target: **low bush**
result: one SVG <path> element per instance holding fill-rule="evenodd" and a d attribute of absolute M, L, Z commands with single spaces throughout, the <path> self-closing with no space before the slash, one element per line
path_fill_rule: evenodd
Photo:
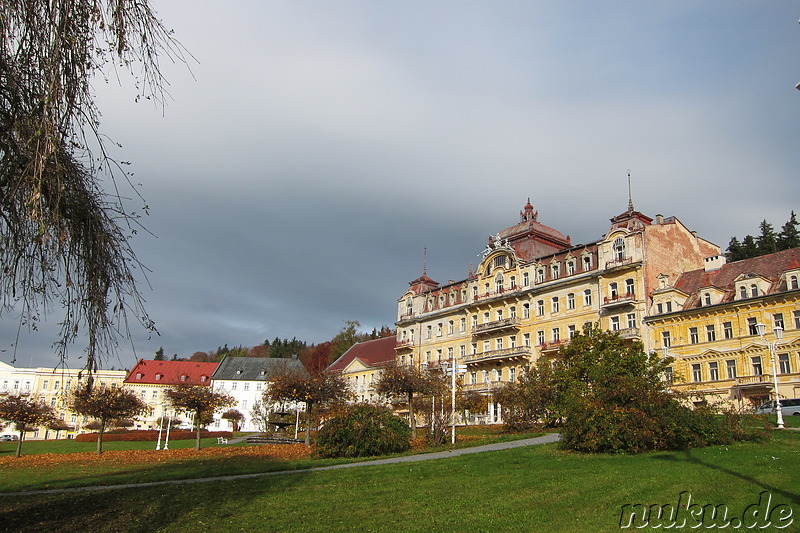
<path fill-rule="evenodd" d="M 345 409 L 342 413 L 327 420 L 322 428 L 317 432 L 316 453 L 322 457 L 353 457 L 381 455 L 409 450 L 411 432 L 407 423 L 386 408 L 369 405 L 356 405 Z"/>
<path fill-rule="evenodd" d="M 159 432 L 156 430 L 140 430 L 136 431 L 129 431 L 121 433 L 116 432 L 112 433 L 104 433 L 103 438 L 103 442 L 116 441 L 157 441 Z M 170 440 L 184 440 L 196 438 L 196 432 L 189 430 L 172 430 L 169 434 Z M 233 434 L 229 431 L 204 431 L 201 431 L 201 438 L 208 438 L 219 437 L 232 438 Z M 98 433 L 86 433 L 75 436 L 75 440 L 79 442 L 96 442 Z M 162 438 L 166 438 L 166 432 L 162 431 Z"/>

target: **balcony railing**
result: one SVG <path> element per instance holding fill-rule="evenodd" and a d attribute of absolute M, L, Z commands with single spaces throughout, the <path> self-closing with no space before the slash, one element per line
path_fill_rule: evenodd
<path fill-rule="evenodd" d="M 560 339 L 562 340 L 548 342 L 544 342 L 539 345 L 539 349 L 542 353 L 546 352 L 550 352 L 559 350 L 563 346 L 569 344 L 570 339 Z"/>
<path fill-rule="evenodd" d="M 640 329 L 635 327 L 633 328 L 629 328 L 617 330 L 617 332 L 621 338 L 626 339 L 637 339 L 641 338 Z"/>
<path fill-rule="evenodd" d="M 479 335 L 492 332 L 509 329 L 518 329 L 520 325 L 520 321 L 518 317 L 512 317 L 482 324 L 478 324 L 473 331 L 473 335 Z"/>
<path fill-rule="evenodd" d="M 739 377 L 735 378 L 735 382 L 736 386 L 772 385 L 772 379 L 770 375 L 764 374 L 748 376 Z"/>
<path fill-rule="evenodd" d="M 626 258 L 618 259 L 611 261 L 606 262 L 606 269 L 614 268 L 615 267 L 627 265 L 633 263 L 633 257 L 627 257 Z"/>
<path fill-rule="evenodd" d="M 415 345 L 415 341 L 410 339 L 406 339 L 406 340 L 399 341 L 396 343 L 395 350 L 397 351 L 410 349 L 414 347 Z"/>
<path fill-rule="evenodd" d="M 626 293 L 604 298 L 603 306 L 604 308 L 630 304 L 636 301 L 635 292 L 628 292 Z"/>
<path fill-rule="evenodd" d="M 464 356 L 464 362 L 468 364 L 474 364 L 488 361 L 492 361 L 515 358 L 526 358 L 532 355 L 531 347 L 523 346 L 509 348 L 489 351 Z"/>

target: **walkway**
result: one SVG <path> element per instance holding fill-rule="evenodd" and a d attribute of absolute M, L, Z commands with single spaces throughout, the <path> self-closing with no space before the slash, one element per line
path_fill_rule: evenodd
<path fill-rule="evenodd" d="M 533 445 L 557 442 L 561 436 L 557 433 L 549 433 L 540 437 L 471 447 L 431 453 L 395 457 L 328 466 L 296 470 L 289 470 L 192 479 L 174 480 L 129 484 L 81 487 L 72 488 L 1 493 L 0 496 L 21 496 L 50 494 L 87 492 L 103 490 L 112 490 L 159 486 L 234 480 L 272 476 L 332 470 L 368 466 L 401 463 L 409 463 L 448 458 L 471 454 L 509 449 Z"/>

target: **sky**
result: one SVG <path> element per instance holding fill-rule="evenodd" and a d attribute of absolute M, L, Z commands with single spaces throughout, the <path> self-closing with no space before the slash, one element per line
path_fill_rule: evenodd
<path fill-rule="evenodd" d="M 490 235 L 517 223 L 528 197 L 539 212 L 539 221 L 571 236 L 573 244 L 599 240 L 609 228 L 609 219 L 627 209 L 629 170 L 634 207 L 648 215 L 676 216 L 692 230 L 725 249 L 731 237 L 757 233 L 762 219 L 779 229 L 800 206 L 800 90 L 800 10 L 796 2 L 723 0 L 654 2 L 622 1 L 265 1 L 152 0 L 151 5 L 193 58 L 187 65 L 161 57 L 170 97 L 163 108 L 137 97 L 134 82 L 116 72 L 94 83 L 103 132 L 122 146 L 111 155 L 128 162 L 148 208 L 143 231 L 130 240 L 139 260 L 151 271 L 139 283 L 159 336 L 133 326 L 133 340 L 104 357 L 104 367 L 131 368 L 138 358 L 151 358 L 159 348 L 182 357 L 223 346 L 253 346 L 276 337 L 319 343 L 331 339 L 348 320 L 357 320 L 365 332 L 396 321 L 397 300 L 424 270 L 439 283 L 466 278 Z M 21 366 L 54 366 L 59 309 L 54 309 L 37 332 L 18 331 L 18 316 L 11 311 L 0 318 L 0 361 Z M 67 366 L 82 367 L 85 339 L 71 346 Z M 138 198 L 128 208 L 142 213 Z"/>

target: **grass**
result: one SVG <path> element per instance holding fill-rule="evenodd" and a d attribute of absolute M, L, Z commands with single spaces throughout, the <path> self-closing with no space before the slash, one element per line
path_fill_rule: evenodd
<path fill-rule="evenodd" d="M 773 505 L 788 504 L 795 522 L 783 531 L 797 531 L 800 520 L 800 431 L 774 432 L 773 440 L 676 452 L 664 452 L 636 455 L 582 455 L 561 451 L 554 445 L 544 445 L 409 464 L 398 464 L 194 484 L 26 497 L 0 496 L 0 528 L 10 531 L 63 531 L 74 530 L 107 531 L 328 531 L 618 531 L 622 504 L 676 504 L 680 493 L 687 490 L 698 504 L 726 505 L 731 516 L 739 516 L 767 490 L 773 497 Z M 4 490 L 8 474 L 3 472 Z"/>

